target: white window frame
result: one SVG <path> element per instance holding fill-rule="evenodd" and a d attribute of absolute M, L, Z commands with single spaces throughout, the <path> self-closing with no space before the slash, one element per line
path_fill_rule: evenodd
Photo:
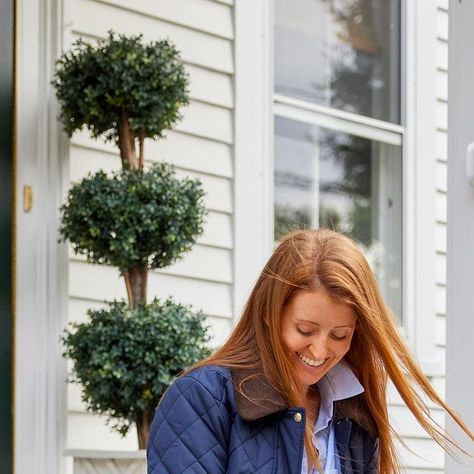
<path fill-rule="evenodd" d="M 390 123 L 288 98 L 274 93 L 274 62 L 273 48 L 274 0 L 245 1 L 235 2 L 235 91 L 236 95 L 235 158 L 235 204 L 234 299 L 236 320 L 251 287 L 273 247 L 273 164 L 274 116 L 280 112 L 299 120 L 333 128 L 335 124 L 343 131 L 379 141 L 402 145 L 403 175 L 403 325 L 401 329 L 424 370 L 430 376 L 442 375 L 444 363 L 436 358 L 435 329 L 435 248 L 434 244 L 435 228 L 435 96 L 436 2 L 402 0 L 401 27 L 401 99 L 401 126 Z"/>

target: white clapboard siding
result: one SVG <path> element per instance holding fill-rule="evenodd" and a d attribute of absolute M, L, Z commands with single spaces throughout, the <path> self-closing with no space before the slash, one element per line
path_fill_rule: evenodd
<path fill-rule="evenodd" d="M 135 0 L 131 2 L 127 0 L 99 0 L 103 3 L 107 3 L 122 8 L 127 11 L 139 13 L 149 17 L 188 27 L 193 29 L 211 33 L 224 38 L 233 39 L 234 35 L 232 10 L 224 5 L 218 3 L 211 0 L 206 2 L 206 15 L 202 14 L 203 4 L 203 0 L 174 0 L 171 2 L 168 0 L 155 0 L 151 2 L 148 0 Z"/>
<path fill-rule="evenodd" d="M 162 272 L 149 272 L 148 291 L 149 299 L 154 296 L 165 297 L 172 295 L 181 303 L 193 305 L 197 309 L 202 309 L 205 314 L 215 316 L 231 318 L 232 314 L 231 288 L 229 284 L 174 275 Z M 71 260 L 70 267 L 70 296 L 77 298 L 82 298 L 99 301 L 122 298 L 126 298 L 125 286 L 123 280 L 116 269 L 110 267 L 88 264 L 79 260 Z"/>
<path fill-rule="evenodd" d="M 443 315 L 436 315 L 435 326 L 435 330 L 436 344 L 441 347 L 445 347 L 446 343 L 446 317 Z"/>
<path fill-rule="evenodd" d="M 444 463 L 444 452 L 439 446 L 430 439 L 418 438 L 404 438 L 404 440 L 411 451 L 395 440 L 397 451 L 407 472 L 419 472 L 419 469 L 423 469 L 427 472 L 432 473 L 443 471 Z"/>
<path fill-rule="evenodd" d="M 436 60 L 436 64 L 437 68 L 441 70 L 446 71 L 448 70 L 448 42 L 438 41 L 437 43 Z"/>
<path fill-rule="evenodd" d="M 443 223 L 436 223 L 436 232 L 435 247 L 438 252 L 446 253 L 447 246 L 447 242 L 446 225 Z"/>
<path fill-rule="evenodd" d="M 231 213 L 233 208 L 232 189 L 232 182 L 229 178 L 203 174 L 192 171 L 184 171 L 177 168 L 176 171 L 178 176 L 191 176 L 200 180 L 203 186 L 205 192 L 204 201 L 206 207 L 210 210 L 226 213 Z M 96 171 L 102 169 L 107 172 L 120 169 L 120 161 L 118 157 L 106 153 L 77 148 L 73 146 L 71 148 L 70 173 L 71 182 L 78 182 L 90 172 Z"/>
<path fill-rule="evenodd" d="M 446 101 L 448 100 L 448 76 L 447 71 L 439 70 L 437 70 L 436 75 L 436 90 L 437 98 L 441 100 Z"/>
<path fill-rule="evenodd" d="M 445 315 L 446 313 L 446 290 L 445 286 L 440 284 L 436 284 L 435 299 L 435 308 L 436 314 Z"/>
<path fill-rule="evenodd" d="M 131 9 L 126 9 L 92 0 L 73 0 L 70 6 L 71 10 L 70 14 L 72 21 L 71 30 L 73 34 L 99 38 L 105 36 L 108 30 L 112 29 L 118 33 L 131 34 L 142 34 L 145 40 L 156 40 L 167 37 L 173 41 L 181 52 L 184 61 L 209 68 L 218 71 L 232 73 L 234 68 L 233 59 L 232 41 L 227 38 L 217 36 L 211 31 L 205 32 L 145 15 Z M 206 7 L 213 3 L 201 0 L 202 10 L 202 17 L 206 16 Z M 171 6 L 175 2 L 167 1 Z"/>
<path fill-rule="evenodd" d="M 446 255 L 441 253 L 436 252 L 435 263 L 435 270 L 436 282 L 446 285 Z"/>
<path fill-rule="evenodd" d="M 199 244 L 195 244 L 192 251 L 187 253 L 184 258 L 169 266 L 163 269 L 154 270 L 153 272 L 198 279 L 205 280 L 212 282 L 227 283 L 232 283 L 232 270 L 231 255 L 228 250 L 216 247 L 206 246 Z M 85 257 L 77 255 L 75 255 L 71 251 L 70 256 L 71 261 L 85 262 Z"/>
<path fill-rule="evenodd" d="M 185 66 L 189 76 L 190 84 L 190 98 L 217 105 L 224 107 L 232 108 L 234 104 L 232 76 L 189 64 Z"/>
<path fill-rule="evenodd" d="M 166 269 L 149 272 L 148 298 L 173 296 L 177 301 L 203 311 L 210 326 L 211 346 L 218 346 L 231 329 L 233 313 L 232 287 L 233 283 L 233 212 L 234 54 L 234 35 L 233 0 L 139 0 L 132 2 L 125 0 L 65 0 L 67 4 L 65 47 L 80 36 L 90 40 L 106 37 L 108 30 L 126 34 L 142 34 L 146 41 L 168 38 L 177 45 L 190 79 L 190 104 L 182 110 L 183 118 L 174 131 L 167 132 L 165 138 L 158 141 L 145 140 L 146 165 L 160 160 L 174 164 L 178 175 L 200 178 L 206 193 L 204 201 L 208 210 L 203 233 L 191 252 L 180 261 Z M 123 280 L 116 269 L 86 263 L 84 259 L 71 254 L 69 276 L 69 320 L 74 321 L 85 321 L 88 308 L 100 308 L 105 300 L 125 298 L 126 294 Z M 106 426 L 103 418 L 85 413 L 78 386 L 70 386 L 68 398 L 68 448 L 115 450 L 137 448 L 135 430 L 124 440 Z M 120 169 L 119 152 L 114 144 L 90 138 L 86 130 L 72 136 L 69 152 L 71 183 L 76 182 L 88 173 L 103 169 L 107 172 Z"/>
<path fill-rule="evenodd" d="M 436 197 L 435 210 L 436 208 L 436 220 L 439 222 L 447 222 L 447 197 L 446 193 L 443 193 L 438 191 Z"/>
<path fill-rule="evenodd" d="M 447 161 L 447 133 L 437 133 L 436 136 L 436 158 L 441 161 Z"/>
<path fill-rule="evenodd" d="M 123 438 L 117 433 L 113 431 L 107 426 L 105 417 L 82 412 L 69 412 L 68 418 L 67 437 L 67 445 L 69 449 L 114 450 L 134 450 L 138 449 L 138 443 L 135 428 L 131 428 L 127 436 Z"/>
<path fill-rule="evenodd" d="M 181 168 L 229 178 L 233 177 L 232 156 L 232 150 L 230 145 L 175 131 L 169 131 L 164 138 L 158 141 L 145 140 L 145 156 L 148 161 L 158 161 L 162 160 Z M 74 155 L 72 159 L 79 159 L 81 153 L 106 152 L 117 162 L 111 166 L 119 167 L 119 153 L 117 147 L 112 143 L 99 140 L 92 140 L 85 130 L 73 135 L 71 142 L 73 146 L 70 151 Z M 83 149 L 84 151 L 76 149 L 76 147 Z M 101 168 L 102 166 L 96 166 L 96 169 Z"/>
<path fill-rule="evenodd" d="M 439 160 L 437 160 L 436 171 L 436 189 L 441 192 L 446 193 L 447 191 L 447 163 L 443 161 Z"/>
<path fill-rule="evenodd" d="M 87 320 L 87 311 L 91 309 L 99 309 L 105 307 L 105 303 L 102 301 L 78 298 L 72 297 L 69 302 L 69 311 L 70 321 L 83 322 Z M 232 319 L 228 317 L 208 316 L 207 315 L 206 320 L 210 328 L 211 342 L 211 346 L 215 347 L 221 344 L 223 338 L 230 330 L 232 323 Z M 194 309 L 199 309 L 195 304 Z"/>
<path fill-rule="evenodd" d="M 447 132 L 447 102 L 444 101 L 440 99 L 437 100 L 436 109 L 436 124 L 438 131 L 442 131 Z"/>

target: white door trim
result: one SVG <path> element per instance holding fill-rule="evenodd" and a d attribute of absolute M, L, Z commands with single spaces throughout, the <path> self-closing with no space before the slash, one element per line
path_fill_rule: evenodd
<path fill-rule="evenodd" d="M 241 1 L 235 2 L 235 112 L 234 183 L 234 309 L 235 321 L 239 316 L 243 305 L 254 283 L 273 247 L 273 167 L 272 163 L 273 133 L 272 95 L 273 88 L 272 53 L 272 0 L 257 0 L 251 2 Z"/>
<path fill-rule="evenodd" d="M 474 107 L 474 94 L 472 86 L 474 79 L 474 61 L 472 56 L 474 9 L 473 2 L 453 0 L 449 4 L 449 69 L 448 92 L 449 102 L 448 121 L 448 218 L 447 253 L 448 257 L 447 276 L 446 358 L 446 393 L 447 401 L 461 416 L 470 429 L 474 431 L 474 405 L 471 400 L 474 389 L 474 380 L 471 367 L 474 356 L 474 298 L 473 285 L 474 253 L 473 249 L 474 235 L 474 188 L 469 185 L 466 175 L 466 148 L 474 139 L 472 123 L 472 111 Z M 446 457 L 446 472 L 450 474 L 465 474 L 472 473 L 474 469 L 474 460 L 462 457 L 463 464 L 459 464 L 450 457 Z M 447 418 L 446 426 L 454 435 L 457 442 L 468 452 L 472 453 L 472 442 Z"/>
<path fill-rule="evenodd" d="M 404 52 L 402 90 L 404 99 L 402 116 L 406 127 L 405 139 L 403 152 L 404 158 L 404 206 L 404 325 L 410 345 L 415 352 L 423 369 L 427 375 L 442 375 L 444 363 L 436 358 L 435 319 L 435 264 L 436 252 L 435 248 L 436 156 L 435 150 L 436 124 L 436 2 L 429 2 L 422 0 L 409 1 L 405 0 L 402 4 L 402 48 Z"/>
<path fill-rule="evenodd" d="M 58 208 L 63 199 L 68 180 L 68 173 L 63 136 L 58 122 L 53 90 L 50 83 L 56 57 L 60 54 L 62 38 L 62 2 L 51 0 L 26 0 L 17 4 L 17 52 L 16 56 L 17 78 L 17 157 L 16 196 L 17 230 L 16 249 L 17 261 L 15 339 L 15 474 L 25 474 L 34 471 L 39 474 L 60 474 L 65 473 L 63 451 L 66 435 L 66 365 L 61 356 L 60 334 L 67 320 L 67 279 L 68 263 L 66 247 L 57 244 Z M 26 184 L 33 188 L 33 208 L 27 214 L 23 209 L 23 188 Z"/>

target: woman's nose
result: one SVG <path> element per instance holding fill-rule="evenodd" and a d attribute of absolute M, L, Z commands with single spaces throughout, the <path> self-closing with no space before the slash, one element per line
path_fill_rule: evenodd
<path fill-rule="evenodd" d="M 318 335 L 312 341 L 309 348 L 310 352 L 315 360 L 320 360 L 325 359 L 328 355 L 329 350 L 328 345 L 328 338 L 323 335 Z"/>

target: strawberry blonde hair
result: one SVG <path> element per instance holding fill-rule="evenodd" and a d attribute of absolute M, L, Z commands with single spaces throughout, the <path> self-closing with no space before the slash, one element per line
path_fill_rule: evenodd
<path fill-rule="evenodd" d="M 406 404 L 424 430 L 452 456 L 457 449 L 464 452 L 431 417 L 429 409 L 422 397 L 423 392 L 432 402 L 444 409 L 473 441 L 474 436 L 460 418 L 437 394 L 413 357 L 405 342 L 398 332 L 393 314 L 384 302 L 372 271 L 361 251 L 351 239 L 328 229 L 294 231 L 283 238 L 273 253 L 255 284 L 238 323 L 224 345 L 207 359 L 198 363 L 195 367 L 214 364 L 236 369 L 261 369 L 269 381 L 287 400 L 290 406 L 301 406 L 303 400 L 299 382 L 288 353 L 283 344 L 281 336 L 281 317 L 284 306 L 297 291 L 323 289 L 339 301 L 351 305 L 357 316 L 357 324 L 350 347 L 345 359 L 365 389 L 364 396 L 368 408 L 377 426 L 380 450 L 378 473 L 386 474 L 402 472 L 395 450 L 393 438 L 401 439 L 389 422 L 386 397 L 387 383 L 389 378 Z M 305 445 L 311 463 L 319 467 L 317 455 L 311 440 L 311 428 L 306 426 Z"/>

